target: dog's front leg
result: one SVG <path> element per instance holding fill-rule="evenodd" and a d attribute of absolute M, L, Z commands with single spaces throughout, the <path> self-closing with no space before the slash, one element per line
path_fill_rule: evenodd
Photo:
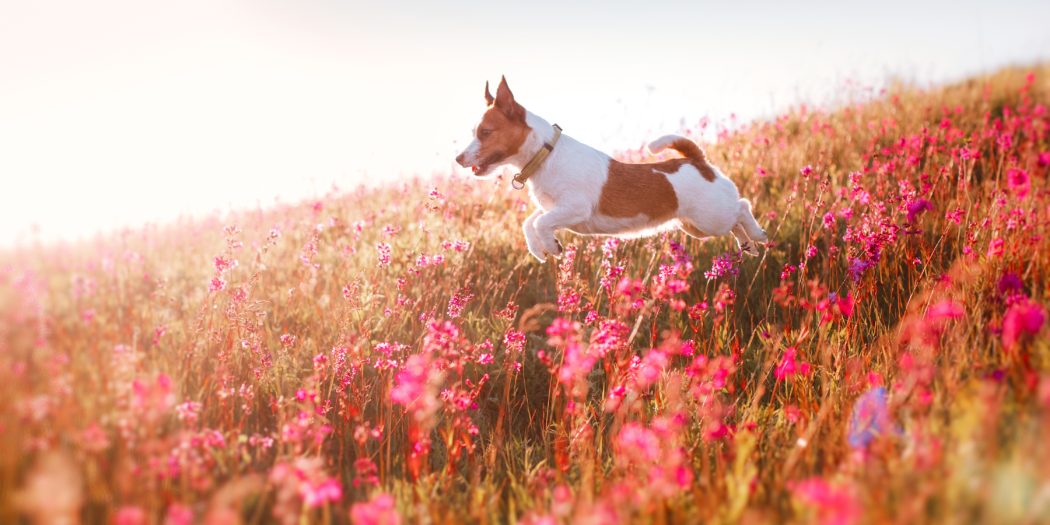
<path fill-rule="evenodd" d="M 561 256 L 562 247 L 554 235 L 555 231 L 584 222 L 590 215 L 591 207 L 587 202 L 562 204 L 538 216 L 532 223 L 539 242 L 540 249 L 544 256 L 548 255 Z"/>
<path fill-rule="evenodd" d="M 545 262 L 545 256 L 542 250 L 542 245 L 537 236 L 534 225 L 536 219 L 543 214 L 543 210 L 538 209 L 523 221 L 523 230 L 528 250 L 531 254 L 541 262 Z"/>

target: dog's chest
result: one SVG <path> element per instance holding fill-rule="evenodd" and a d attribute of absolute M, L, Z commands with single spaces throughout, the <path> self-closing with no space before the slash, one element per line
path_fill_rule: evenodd
<path fill-rule="evenodd" d="M 556 200 L 554 194 L 548 191 L 546 191 L 538 185 L 532 185 L 529 190 L 530 195 L 533 201 L 537 206 L 546 211 L 554 208 L 556 204 Z"/>

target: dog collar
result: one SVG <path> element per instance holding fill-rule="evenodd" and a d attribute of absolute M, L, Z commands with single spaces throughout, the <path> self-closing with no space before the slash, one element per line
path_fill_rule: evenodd
<path fill-rule="evenodd" d="M 516 189 L 520 189 L 524 188 L 525 183 L 539 168 L 550 153 L 552 152 L 560 137 L 562 130 L 558 124 L 553 124 L 554 135 L 550 142 L 545 142 L 540 149 L 527 164 L 523 167 L 521 171 L 514 176 L 512 182 L 512 186 Z"/>

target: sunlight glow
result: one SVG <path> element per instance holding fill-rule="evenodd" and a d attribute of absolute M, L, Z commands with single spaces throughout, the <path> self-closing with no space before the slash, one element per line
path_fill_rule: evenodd
<path fill-rule="evenodd" d="M 0 5 L 0 169 L 4 182 L 0 208 L 0 245 L 29 240 L 35 224 L 42 240 L 71 239 L 118 227 L 319 195 L 335 184 L 346 188 L 453 170 L 453 160 L 481 111 L 483 83 L 505 73 L 520 100 L 534 112 L 563 125 L 569 135 L 606 150 L 629 148 L 705 116 L 743 121 L 767 115 L 799 101 L 821 102 L 835 99 L 846 82 L 878 88 L 891 74 L 921 83 L 941 82 L 1014 61 L 1029 62 L 1045 58 L 1050 42 L 1044 23 L 1050 16 L 1047 2 L 995 4 L 945 2 L 885 5 L 872 13 L 828 2 L 809 10 L 779 4 L 713 8 L 690 3 L 644 4 L 598 3 L 482 9 L 479 2 L 364 3 L 204 0 L 174 2 L 44 0 Z"/>

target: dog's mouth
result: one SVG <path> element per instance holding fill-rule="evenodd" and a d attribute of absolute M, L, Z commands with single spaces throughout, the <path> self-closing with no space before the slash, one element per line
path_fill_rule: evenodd
<path fill-rule="evenodd" d="M 478 161 L 478 163 L 471 166 L 472 171 L 475 176 L 482 176 L 487 174 L 493 166 L 501 161 L 505 157 L 501 152 L 496 152 Z"/>

